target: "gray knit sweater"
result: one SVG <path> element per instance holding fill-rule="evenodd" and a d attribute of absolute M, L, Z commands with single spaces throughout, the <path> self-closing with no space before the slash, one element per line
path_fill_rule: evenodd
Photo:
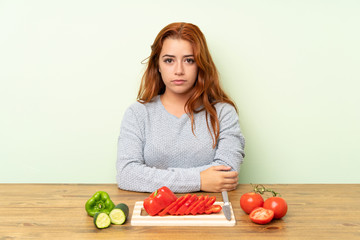
<path fill-rule="evenodd" d="M 143 104 L 136 102 L 127 109 L 123 117 L 120 133 L 118 140 L 117 169 L 117 179 L 118 187 L 125 190 L 144 192 L 152 192 L 162 186 L 166 186 L 175 192 L 189 192 L 200 191 L 200 172 L 212 166 L 221 165 L 229 166 L 235 171 L 239 171 L 244 155 L 244 138 L 241 132 L 236 111 L 230 104 L 220 103 L 215 105 L 220 123 L 220 134 L 216 148 L 212 147 L 212 138 L 208 130 L 204 110 L 194 115 L 195 121 L 195 136 L 191 131 L 191 121 L 186 113 L 179 118 L 167 112 L 158 96 L 149 103 Z"/>

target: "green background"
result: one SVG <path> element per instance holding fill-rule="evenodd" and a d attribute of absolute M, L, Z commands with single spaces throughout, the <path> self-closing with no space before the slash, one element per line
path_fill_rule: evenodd
<path fill-rule="evenodd" d="M 192 22 L 199 26 L 207 38 L 210 50 L 220 73 L 223 86 L 238 106 L 241 126 L 246 139 L 246 157 L 241 169 L 239 182 L 247 183 L 360 183 L 360 157 L 358 145 L 360 141 L 360 93 L 360 43 L 360 2 L 355 0 L 323 1 L 316 0 L 294 1 L 285 0 L 243 1 L 151 1 L 45 1 L 0 1 L 0 162 L 0 183 L 115 183 L 116 143 L 124 110 L 135 101 L 144 66 L 141 61 L 149 56 L 151 45 L 157 33 L 167 24 L 176 21 Z"/>

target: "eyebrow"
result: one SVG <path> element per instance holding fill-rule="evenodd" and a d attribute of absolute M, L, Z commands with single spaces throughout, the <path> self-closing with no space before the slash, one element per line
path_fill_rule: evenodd
<path fill-rule="evenodd" d="M 162 56 L 163 58 L 166 57 L 170 57 L 175 58 L 175 56 L 174 55 L 166 54 Z M 182 57 L 193 57 L 195 56 L 191 54 L 189 55 L 185 55 Z"/>

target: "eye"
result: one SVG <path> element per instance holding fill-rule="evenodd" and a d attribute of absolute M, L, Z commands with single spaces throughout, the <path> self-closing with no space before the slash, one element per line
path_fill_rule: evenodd
<path fill-rule="evenodd" d="M 193 58 L 187 58 L 185 59 L 186 63 L 192 64 L 196 62 L 195 61 Z"/>
<path fill-rule="evenodd" d="M 163 62 L 168 63 L 172 63 L 173 61 L 174 60 L 170 58 L 167 58 L 163 60 L 165 61 Z"/>

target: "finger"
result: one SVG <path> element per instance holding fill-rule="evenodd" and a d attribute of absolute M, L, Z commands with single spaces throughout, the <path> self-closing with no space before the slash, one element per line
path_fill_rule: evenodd
<path fill-rule="evenodd" d="M 236 189 L 236 186 L 231 186 L 227 187 L 225 189 L 225 187 L 220 190 L 219 192 L 227 191 L 229 191 L 227 192 L 232 191 Z"/>
<path fill-rule="evenodd" d="M 238 174 L 238 172 L 236 171 L 231 171 L 227 172 L 223 172 L 223 177 L 226 178 L 237 178 Z"/>
<path fill-rule="evenodd" d="M 235 189 L 236 189 L 238 184 L 237 183 L 235 184 L 227 184 L 222 186 L 221 191 L 231 191 Z"/>
<path fill-rule="evenodd" d="M 221 171 L 229 171 L 231 168 L 232 167 L 221 165 L 217 166 L 214 166 L 214 170 Z"/>
<path fill-rule="evenodd" d="M 223 185 L 232 184 L 237 184 L 238 182 L 238 178 L 228 178 L 224 179 L 222 183 Z"/>

